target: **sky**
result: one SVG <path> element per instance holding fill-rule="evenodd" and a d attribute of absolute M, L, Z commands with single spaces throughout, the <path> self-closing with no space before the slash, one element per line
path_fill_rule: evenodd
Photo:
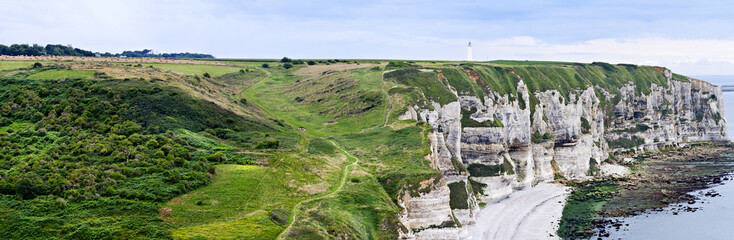
<path fill-rule="evenodd" d="M 312 1 L 308 0 L 250 1 L 209 1 L 187 0 L 181 1 L 103 0 L 0 0 L 0 44 L 8 45 L 13 43 L 62 44 L 98 52 L 121 52 L 125 50 L 153 49 L 157 52 L 191 52 L 208 53 L 221 58 L 295 58 L 465 60 L 467 43 L 472 41 L 474 61 L 499 59 L 626 63 L 665 66 L 679 73 L 691 75 L 734 75 L 734 1 L 706 1 L 583 0 L 423 1 Z"/>

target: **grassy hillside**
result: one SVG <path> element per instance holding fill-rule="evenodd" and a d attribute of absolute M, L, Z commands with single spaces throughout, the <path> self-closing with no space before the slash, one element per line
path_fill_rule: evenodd
<path fill-rule="evenodd" d="M 3 147 L 0 151 L 0 194 L 3 207 L 0 234 L 12 238 L 92 238 L 122 236 L 129 239 L 142 238 L 171 238 L 170 225 L 161 219 L 160 204 L 181 194 L 211 183 L 218 176 L 216 164 L 256 164 L 261 160 L 242 152 L 250 150 L 269 152 L 279 149 L 294 149 L 292 132 L 272 121 L 243 117 L 207 101 L 193 97 L 184 90 L 165 83 L 143 79 L 91 79 L 99 75 L 93 70 L 59 70 L 58 65 L 36 69 L 11 69 L 0 72 L 0 141 Z M 269 142 L 277 142 L 276 146 L 264 144 Z M 68 73 L 85 73 L 83 76 Z"/>
<path fill-rule="evenodd" d="M 243 68 L 239 67 L 229 66 L 207 65 L 183 64 L 152 63 L 146 63 L 145 66 L 151 66 L 157 68 L 171 71 L 182 74 L 189 75 L 202 75 L 206 72 L 212 76 L 220 76 L 225 74 L 230 73 L 236 72 Z"/>

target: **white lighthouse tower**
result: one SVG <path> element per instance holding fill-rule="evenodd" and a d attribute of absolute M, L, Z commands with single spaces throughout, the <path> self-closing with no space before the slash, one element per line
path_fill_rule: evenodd
<path fill-rule="evenodd" d="M 472 61 L 472 49 L 471 42 L 469 42 L 467 50 L 468 51 L 467 54 L 467 61 Z"/>

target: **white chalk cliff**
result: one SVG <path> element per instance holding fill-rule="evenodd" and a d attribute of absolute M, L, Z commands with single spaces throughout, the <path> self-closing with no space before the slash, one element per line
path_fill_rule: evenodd
<path fill-rule="evenodd" d="M 665 69 L 661 71 L 667 82 L 667 87 L 651 83 L 649 95 L 636 91 L 633 81 L 619 89 L 620 97 L 598 86 L 589 86 L 584 89 L 572 90 L 566 97 L 556 90 L 539 91 L 532 93 L 536 99 L 533 112 L 528 104 L 534 104 L 525 82 L 517 75 L 517 97 L 490 91 L 481 99 L 475 95 L 458 93 L 452 86 L 447 86 L 459 99 L 447 104 L 431 103 L 432 107 L 410 106 L 400 118 L 427 122 L 433 130 L 430 135 L 432 167 L 443 173 L 443 180 L 437 182 L 432 191 L 415 196 L 407 195 L 399 201 L 404 210 L 399 218 L 407 231 L 400 234 L 403 239 L 468 239 L 466 226 L 474 223 L 479 212 L 479 204 L 491 204 L 517 191 L 555 178 L 580 179 L 588 177 L 611 153 L 629 151 L 645 151 L 680 146 L 688 142 L 703 141 L 728 141 L 720 88 L 699 80 L 689 79 L 690 82 L 675 80 L 669 70 Z M 499 119 L 501 126 L 462 126 L 462 119 L 480 124 Z M 602 101 L 611 104 L 612 108 L 601 108 Z M 466 194 L 459 194 L 452 191 L 466 191 Z M 451 207 L 457 201 L 463 202 Z"/>

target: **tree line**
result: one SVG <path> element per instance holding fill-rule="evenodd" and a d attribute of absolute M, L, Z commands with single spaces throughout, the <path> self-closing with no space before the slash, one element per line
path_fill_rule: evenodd
<path fill-rule="evenodd" d="M 134 51 L 124 51 L 121 53 L 113 54 L 108 52 L 99 54 L 99 56 L 106 57 L 152 57 L 175 58 L 215 58 L 214 56 L 209 54 L 195 53 L 191 53 L 187 52 L 183 53 L 165 53 L 159 54 L 153 53 L 153 50 L 147 49 L 142 50 Z"/>
<path fill-rule="evenodd" d="M 153 53 L 153 50 L 148 49 L 133 51 L 124 51 L 120 53 L 113 54 L 108 52 L 103 53 L 90 51 L 73 47 L 70 45 L 67 46 L 59 44 L 50 44 L 43 46 L 36 44 L 31 45 L 27 44 L 13 44 L 9 46 L 0 44 L 0 55 L 15 56 L 19 56 L 23 55 L 28 56 L 68 56 L 91 57 L 97 56 L 106 57 L 129 57 L 178 58 L 215 58 L 212 54 L 192 53 L 187 52 L 183 53 L 165 53 L 159 54 Z"/>
<path fill-rule="evenodd" d="M 44 47 L 40 45 L 36 44 L 31 45 L 27 44 L 13 44 L 9 46 L 4 45 L 0 44 L 0 55 L 17 56 L 21 55 L 32 56 L 86 56 L 88 57 L 93 56 L 96 54 L 90 51 L 72 47 L 73 46 L 66 46 L 58 44 L 56 45 L 49 44 Z"/>

